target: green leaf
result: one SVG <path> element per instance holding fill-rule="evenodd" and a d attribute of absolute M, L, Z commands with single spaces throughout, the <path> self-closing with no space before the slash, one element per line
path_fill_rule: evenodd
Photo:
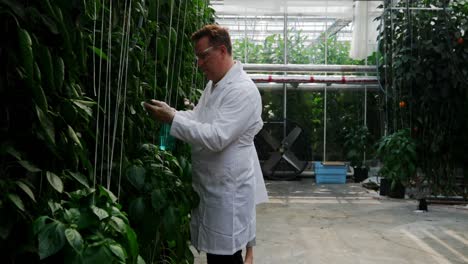
<path fill-rule="evenodd" d="M 13 146 L 9 145 L 7 145 L 6 148 L 5 152 L 11 155 L 17 159 L 18 160 L 22 160 L 21 155 L 22 154 L 18 152 Z M 3 154 L 3 152 L 0 153 Z"/>
<path fill-rule="evenodd" d="M 139 197 L 131 201 L 129 208 L 129 213 L 132 220 L 133 222 L 134 220 L 138 222 L 142 220 L 144 216 L 145 212 L 145 205 L 143 197 Z"/>
<path fill-rule="evenodd" d="M 110 216 L 109 215 L 104 209 L 94 206 L 96 205 L 91 205 L 91 208 L 93 212 L 99 219 L 100 220 L 102 220 Z"/>
<path fill-rule="evenodd" d="M 134 187 L 138 190 L 142 190 L 145 184 L 145 173 L 146 171 L 144 167 L 134 165 L 129 168 L 128 168 L 126 172 L 127 178 Z"/>
<path fill-rule="evenodd" d="M 20 181 L 16 181 L 15 183 L 35 202 L 36 202 L 34 194 L 29 186 L 24 183 Z"/>
<path fill-rule="evenodd" d="M 90 106 L 92 106 L 97 103 L 91 101 L 77 100 L 71 100 L 75 105 L 84 111 L 87 115 L 91 117 L 93 116 L 92 109 Z"/>
<path fill-rule="evenodd" d="M 34 63 L 34 78 L 36 81 L 37 84 L 39 84 L 34 86 L 43 91 L 42 86 L 40 85 L 42 81 L 42 76 L 41 71 L 38 64 L 36 63 Z M 47 109 L 47 102 L 45 98 L 45 94 L 44 92 L 40 93 L 37 95 L 44 96 L 44 98 L 38 99 L 39 100 L 44 100 L 45 104 L 45 109 Z"/>
<path fill-rule="evenodd" d="M 36 112 L 39 120 L 42 127 L 46 133 L 47 141 L 53 145 L 55 145 L 55 130 L 53 124 L 48 117 L 41 109 L 40 107 L 36 106 Z"/>
<path fill-rule="evenodd" d="M 90 195 L 94 193 L 95 191 L 95 189 L 91 188 L 83 188 L 85 189 L 80 189 L 73 192 L 70 192 L 70 194 L 73 198 L 78 200 L 82 198 Z"/>
<path fill-rule="evenodd" d="M 164 207 L 166 202 L 165 200 L 165 196 L 163 194 L 161 190 L 154 190 L 151 194 L 151 200 L 153 208 L 157 211 L 158 211 Z"/>
<path fill-rule="evenodd" d="M 77 208 L 71 208 L 69 209 L 65 209 L 64 212 L 64 218 L 66 222 L 73 224 L 77 224 L 80 220 L 81 213 L 80 212 Z"/>
<path fill-rule="evenodd" d="M 52 213 L 53 214 L 59 210 L 62 210 L 63 208 L 60 204 L 51 200 L 51 201 L 48 202 L 48 205 Z"/>
<path fill-rule="evenodd" d="M 175 212 L 174 207 L 170 206 L 164 211 L 163 220 L 163 224 L 166 228 L 166 231 L 173 230 L 176 228 L 178 220 L 175 216 Z"/>
<path fill-rule="evenodd" d="M 40 65 L 43 72 L 44 79 L 44 84 L 47 91 L 51 91 L 55 90 L 53 63 L 52 62 L 52 58 L 50 52 L 48 48 L 43 46 L 39 46 L 38 50 L 39 52 L 39 58 L 38 62 Z"/>
<path fill-rule="evenodd" d="M 118 217 L 112 216 L 111 215 L 110 224 L 114 229 L 115 230 L 120 233 L 124 233 L 126 229 L 126 225 L 124 221 Z"/>
<path fill-rule="evenodd" d="M 51 32 L 51 33 L 55 34 L 59 34 L 59 32 L 57 28 L 57 26 L 54 21 L 47 16 L 41 15 L 41 19 L 44 24 Z"/>
<path fill-rule="evenodd" d="M 31 88 L 35 100 L 34 101 L 37 106 L 44 112 L 47 113 L 48 109 L 48 105 L 46 95 L 45 97 L 45 93 L 41 86 L 39 85 L 34 84 Z"/>
<path fill-rule="evenodd" d="M 40 231 L 44 228 L 46 224 L 45 221 L 51 219 L 47 216 L 40 216 L 40 217 L 36 219 L 33 223 L 33 232 L 35 235 L 39 234 Z"/>
<path fill-rule="evenodd" d="M 113 263 L 112 260 L 112 254 L 105 244 L 105 241 L 101 242 L 100 242 L 96 245 L 89 246 L 85 248 L 85 250 L 83 254 L 83 263 Z"/>
<path fill-rule="evenodd" d="M 121 245 L 112 243 L 108 246 L 110 250 L 113 254 L 115 256 L 122 262 L 125 263 L 126 258 L 126 254 Z"/>
<path fill-rule="evenodd" d="M 136 234 L 132 228 L 128 225 L 126 225 L 125 228 L 125 233 L 127 238 L 128 246 L 128 247 L 130 251 L 129 253 L 132 258 L 136 256 L 138 256 L 139 252 L 138 246 L 138 242 Z"/>
<path fill-rule="evenodd" d="M 81 184 L 86 187 L 89 188 L 88 179 L 82 174 L 78 172 L 76 173 L 66 170 L 68 171 L 66 172 Z"/>
<path fill-rule="evenodd" d="M 65 236 L 68 242 L 73 249 L 79 254 L 81 254 L 83 250 L 84 246 L 84 243 L 82 238 L 79 232 L 75 229 L 71 228 L 67 228 L 65 231 Z"/>
<path fill-rule="evenodd" d="M 18 162 L 19 164 L 30 172 L 35 173 L 35 172 L 39 172 L 42 170 L 38 168 L 34 165 L 29 162 L 30 161 L 24 160 L 19 160 Z"/>
<path fill-rule="evenodd" d="M 21 4 L 14 0 L 2 0 L 1 2 L 6 5 L 13 11 L 16 16 L 18 16 L 23 19 L 25 16 L 25 8 Z"/>
<path fill-rule="evenodd" d="M 81 148 L 82 148 L 81 142 L 80 140 L 71 126 L 68 125 L 67 131 L 70 138 Z"/>
<path fill-rule="evenodd" d="M 33 72 L 33 64 L 34 62 L 32 46 L 32 41 L 30 36 L 27 30 L 20 28 L 18 30 L 18 41 L 19 45 L 22 65 L 29 81 L 29 85 L 31 86 L 32 84 Z"/>
<path fill-rule="evenodd" d="M 63 59 L 60 57 L 56 57 L 54 65 L 54 74 L 55 80 L 54 78 L 55 85 L 55 89 L 58 91 L 60 91 L 63 85 L 65 72 L 65 65 Z"/>
<path fill-rule="evenodd" d="M 47 179 L 51 186 L 60 193 L 64 192 L 63 191 L 63 183 L 61 179 L 55 174 L 51 172 L 47 171 L 46 173 Z"/>
<path fill-rule="evenodd" d="M 117 198 L 113 193 L 102 186 L 99 186 L 100 194 L 101 198 L 103 196 L 109 198 L 112 202 L 116 202 L 117 200 Z"/>
<path fill-rule="evenodd" d="M 19 209 L 24 212 L 25 210 L 25 208 L 23 202 L 20 197 L 13 193 L 8 193 L 7 196 L 12 203 Z"/>
<path fill-rule="evenodd" d="M 39 247 L 38 249 L 40 258 L 42 260 L 50 256 L 55 254 L 62 249 L 65 244 L 65 234 L 64 236 L 65 227 L 62 223 L 57 221 L 53 221 L 52 223 L 46 225 L 40 232 L 38 237 Z"/>
<path fill-rule="evenodd" d="M 60 31 L 62 39 L 64 42 L 64 46 L 67 53 L 72 53 L 72 46 L 69 32 L 67 25 L 68 24 L 64 21 L 62 12 L 59 6 L 57 5 L 53 5 L 55 13 L 58 24 L 60 28 Z"/>
<path fill-rule="evenodd" d="M 146 264 L 146 263 L 143 258 L 139 255 L 137 259 L 137 264 Z M 191 261 L 190 263 L 192 263 Z"/>
<path fill-rule="evenodd" d="M 102 59 L 107 60 L 108 60 L 108 58 L 106 54 L 100 49 L 96 47 L 92 46 L 89 46 L 89 49 L 90 47 L 92 51 Z"/>

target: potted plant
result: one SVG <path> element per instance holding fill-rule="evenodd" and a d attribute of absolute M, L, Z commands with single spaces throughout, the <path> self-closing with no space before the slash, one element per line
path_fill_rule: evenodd
<path fill-rule="evenodd" d="M 344 142 L 345 157 L 350 163 L 354 170 L 354 182 L 360 182 L 364 180 L 368 177 L 368 169 L 364 162 L 364 154 L 368 146 L 369 138 L 370 134 L 366 125 L 361 126 L 353 127 L 347 130 L 344 136 L 345 141 Z"/>
<path fill-rule="evenodd" d="M 390 197 L 397 198 L 404 198 L 405 188 L 409 183 L 411 179 L 415 174 L 416 170 L 416 141 L 411 137 L 409 129 L 402 129 L 383 137 L 378 141 L 377 154 L 382 161 L 383 165 L 379 172 L 388 182 L 390 188 L 388 193 Z"/>

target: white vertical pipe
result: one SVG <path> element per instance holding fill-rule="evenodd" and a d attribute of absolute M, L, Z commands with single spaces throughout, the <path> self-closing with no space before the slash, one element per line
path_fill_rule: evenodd
<path fill-rule="evenodd" d="M 366 21 L 365 40 L 365 55 L 366 53 L 365 64 L 367 67 L 368 63 L 368 44 L 369 46 L 368 40 L 369 20 L 369 12 L 368 5 L 369 7 L 369 2 L 366 2 Z M 364 126 L 367 127 L 367 85 L 365 85 L 364 96 Z M 364 149 L 363 156 L 363 164 L 365 164 L 366 158 L 366 149 Z M 368 75 L 366 71 L 365 76 L 367 76 Z"/>
<path fill-rule="evenodd" d="M 324 89 L 324 124 L 323 141 L 323 156 L 322 161 L 325 162 L 326 160 L 326 139 L 327 121 L 327 86 L 329 85 L 326 85 Z"/>
<path fill-rule="evenodd" d="M 364 92 L 364 122 L 364 126 L 367 127 L 367 85 L 365 85 Z M 363 158 L 363 164 L 365 163 L 366 159 L 366 149 L 364 149 Z M 366 59 L 366 65 L 367 63 L 367 57 Z"/>
<path fill-rule="evenodd" d="M 284 16 L 284 28 L 283 32 L 284 48 L 284 64 L 287 65 L 288 63 L 288 58 L 287 54 L 288 50 L 287 40 L 288 34 L 287 26 L 288 22 L 287 12 L 287 8 L 285 5 Z M 283 138 L 286 138 L 287 129 L 286 125 L 287 113 L 287 84 L 283 82 Z M 286 72 L 283 73 L 286 75 Z"/>
<path fill-rule="evenodd" d="M 325 40 L 325 63 L 327 66 L 328 62 L 328 1 L 326 1 L 326 9 L 325 14 L 326 12 L 325 27 L 325 32 L 324 36 Z"/>
<path fill-rule="evenodd" d="M 324 92 L 324 130 L 323 135 L 324 133 L 323 140 L 323 157 L 322 159 L 324 163 L 326 160 L 326 141 L 327 121 L 327 89 L 328 83 L 325 87 Z M 325 32 L 324 36 L 325 40 L 325 63 L 327 66 L 328 62 L 328 12 L 328 0 L 326 3 L 326 9 L 325 14 L 326 12 L 325 28 Z"/>

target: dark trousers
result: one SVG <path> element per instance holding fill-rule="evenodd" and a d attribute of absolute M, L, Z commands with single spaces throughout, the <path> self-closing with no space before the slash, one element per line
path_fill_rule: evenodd
<path fill-rule="evenodd" d="M 232 255 L 219 255 L 211 254 L 207 253 L 207 263 L 210 264 L 243 264 L 242 251 L 243 250 L 238 251 Z"/>

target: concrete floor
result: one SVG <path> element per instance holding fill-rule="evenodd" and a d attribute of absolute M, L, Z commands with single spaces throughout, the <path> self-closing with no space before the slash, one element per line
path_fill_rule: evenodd
<path fill-rule="evenodd" d="M 304 178 L 298 181 L 266 181 L 270 201 L 266 204 L 262 204 L 257 207 L 257 245 L 254 249 L 254 264 L 264 264 L 291 263 L 296 264 L 317 263 L 332 264 L 365 264 L 369 263 L 390 264 L 424 263 L 425 264 L 468 263 L 468 206 L 429 205 L 429 213 L 416 212 L 417 202 L 413 200 L 403 200 L 380 197 L 376 192 L 363 188 L 358 184 L 352 183 L 336 185 L 316 185 L 313 179 Z M 206 255 L 195 253 L 195 264 L 206 264 Z"/>

